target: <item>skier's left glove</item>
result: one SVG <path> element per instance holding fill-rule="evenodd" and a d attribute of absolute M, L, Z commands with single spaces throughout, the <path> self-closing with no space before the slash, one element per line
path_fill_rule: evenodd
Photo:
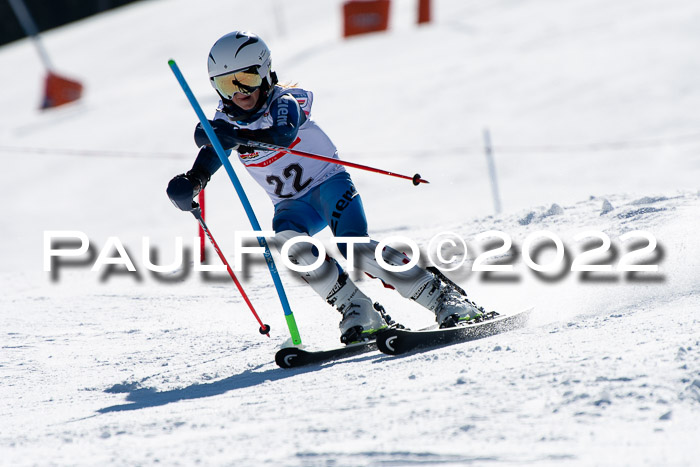
<path fill-rule="evenodd" d="M 194 201 L 194 197 L 198 195 L 201 190 L 205 187 L 210 178 L 208 175 L 198 171 L 190 170 L 189 172 L 175 176 L 169 183 L 166 192 L 172 203 L 179 209 L 185 211 L 191 211 L 199 207 Z"/>
<path fill-rule="evenodd" d="M 209 122 L 221 144 L 224 149 L 234 149 L 238 144 L 238 140 L 239 136 L 236 129 L 230 124 L 224 120 L 218 119 Z M 195 129 L 194 136 L 194 140 L 198 147 L 207 146 L 212 145 L 201 123 L 198 123 Z"/>
<path fill-rule="evenodd" d="M 249 146 L 241 145 L 239 145 L 234 148 L 239 154 L 251 154 L 257 151 L 257 149 L 253 147 Z"/>

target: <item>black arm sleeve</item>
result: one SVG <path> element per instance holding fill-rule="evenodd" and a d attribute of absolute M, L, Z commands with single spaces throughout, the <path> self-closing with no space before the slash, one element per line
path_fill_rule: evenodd
<path fill-rule="evenodd" d="M 242 138 L 282 146 L 289 146 L 295 139 L 300 127 L 306 119 L 296 99 L 289 95 L 283 95 L 272 103 L 270 109 L 270 115 L 273 120 L 273 126 L 267 129 L 253 130 L 241 129 L 237 130 L 237 135 Z"/>
<path fill-rule="evenodd" d="M 204 181 L 204 184 L 209 181 L 210 177 L 222 166 L 222 163 L 215 151 L 211 146 L 202 146 L 200 150 L 190 172 L 196 174 L 200 179 Z"/>
<path fill-rule="evenodd" d="M 215 120 L 212 125 L 224 148 L 228 149 L 233 148 L 237 145 L 226 136 L 241 138 L 288 147 L 296 138 L 299 128 L 305 121 L 306 117 L 301 110 L 297 101 L 291 95 L 284 95 L 272 103 L 270 111 L 274 123 L 272 127 L 266 129 L 256 130 L 235 129 L 232 125 L 222 120 Z M 195 130 L 195 140 L 201 148 L 190 172 L 196 173 L 202 179 L 208 181 L 213 174 L 222 166 L 220 159 L 211 145 L 202 127 L 200 123 Z"/>

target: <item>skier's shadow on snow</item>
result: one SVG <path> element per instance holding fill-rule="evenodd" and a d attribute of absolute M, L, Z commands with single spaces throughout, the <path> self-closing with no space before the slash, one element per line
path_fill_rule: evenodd
<path fill-rule="evenodd" d="M 308 368 L 288 369 L 277 368 L 258 373 L 253 370 L 248 370 L 221 380 L 207 383 L 195 384 L 186 387 L 164 391 L 158 391 L 153 388 L 140 388 L 138 384 L 118 384 L 104 391 L 108 393 L 128 393 L 126 399 L 128 403 L 107 407 L 97 410 L 98 413 L 106 413 L 135 410 L 166 405 L 167 404 L 182 401 L 216 396 L 232 391 L 256 386 L 268 382 L 276 381 L 319 370 L 334 365 L 330 363 L 326 365 Z"/>

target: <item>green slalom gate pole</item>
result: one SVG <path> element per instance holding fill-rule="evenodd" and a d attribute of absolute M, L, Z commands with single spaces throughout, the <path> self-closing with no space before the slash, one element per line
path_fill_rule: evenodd
<path fill-rule="evenodd" d="M 245 210 L 252 227 L 256 231 L 262 230 L 243 188 L 228 158 L 226 153 L 197 100 L 186 81 L 175 61 L 171 59 L 167 62 L 195 112 L 215 151 L 222 163 L 230 179 Z M 265 237 L 259 236 L 258 241 L 259 245 L 265 249 L 264 256 L 285 314 L 286 321 L 294 345 L 301 345 L 301 339 L 295 319 L 287 298 L 277 269 Z"/>

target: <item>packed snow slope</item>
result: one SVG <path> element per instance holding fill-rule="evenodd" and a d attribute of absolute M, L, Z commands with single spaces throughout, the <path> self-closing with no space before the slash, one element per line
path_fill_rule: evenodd
<path fill-rule="evenodd" d="M 697 465 L 700 409 L 700 243 L 697 239 L 700 215 L 700 56 L 700 4 L 693 0 L 622 0 L 434 1 L 433 23 L 415 27 L 415 1 L 393 1 L 390 32 L 341 40 L 341 1 L 153 1 L 136 4 L 50 32 L 42 37 L 59 73 L 82 80 L 87 90 L 81 102 L 44 112 L 38 111 L 44 70 L 27 39 L 0 48 L 0 178 L 6 195 L 0 247 L 0 465 L 275 465 L 296 466 L 429 465 Z M 265 338 L 227 275 L 192 272 L 196 220 L 172 207 L 164 192 L 170 177 L 188 170 L 197 151 L 191 138 L 196 119 L 166 63 L 174 58 L 209 115 L 217 102 L 206 76 L 206 55 L 214 40 L 235 28 L 258 32 L 273 50 L 273 66 L 283 79 L 315 91 L 314 117 L 336 142 L 342 158 L 408 175 L 418 172 L 432 183 L 416 187 L 403 180 L 350 170 L 365 204 L 372 235 L 379 240 L 400 234 L 418 243 L 425 265 L 431 239 L 445 231 L 466 241 L 466 262 L 449 273 L 480 305 L 506 313 L 534 305 L 537 312 L 527 328 L 478 341 L 395 358 L 374 353 L 308 369 L 280 370 L 273 362 L 274 352 L 289 340 L 283 314 L 264 261 L 252 259 L 240 276 L 255 307 L 273 331 Z M 288 270 L 279 267 L 306 348 L 338 346 L 338 315 Z M 250 230 L 248 220 L 223 170 L 207 187 L 207 222 L 227 257 L 233 258 L 233 232 Z M 373 281 L 356 274 L 360 287 L 408 327 L 423 327 L 433 322 L 430 314 Z M 44 271 L 45 231 L 79 231 L 90 239 L 89 252 Z M 268 229 L 273 209 L 264 193 L 233 161 L 262 226 Z M 504 211 L 495 215 L 482 137 L 489 129 Z M 176 260 L 176 236 L 185 238 L 185 266 L 159 275 L 146 270 L 144 256 L 161 265 Z M 514 266 L 510 272 L 474 272 L 476 257 L 501 246 L 506 238 L 513 244 L 486 262 Z M 115 236 L 135 265 L 136 273 L 120 265 L 90 269 L 98 258 L 119 258 Z M 611 267 L 601 272 L 572 272 L 575 263 Z M 529 244 L 548 235 L 561 241 L 559 262 L 552 242 Z M 627 272 L 629 264 L 658 265 L 657 271 Z M 463 250 L 447 248 L 444 256 L 464 258 Z M 537 272 L 537 265 L 551 264 L 553 271 Z"/>

